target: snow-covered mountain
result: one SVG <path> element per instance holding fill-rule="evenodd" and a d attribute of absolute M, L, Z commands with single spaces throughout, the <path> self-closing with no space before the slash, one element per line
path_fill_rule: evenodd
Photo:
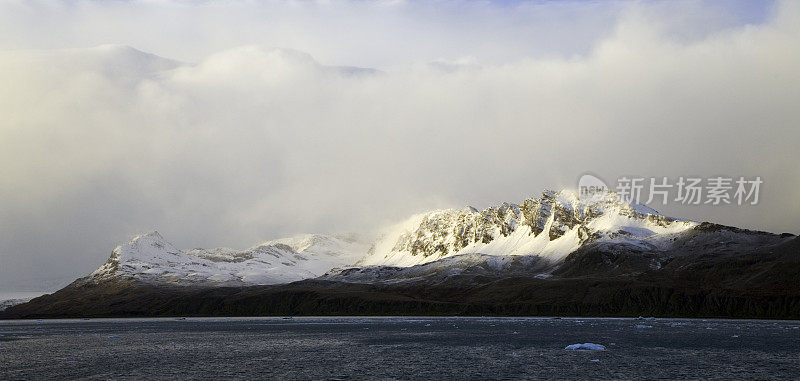
<path fill-rule="evenodd" d="M 178 250 L 157 232 L 141 235 L 114 249 L 108 261 L 88 276 L 91 281 L 125 278 L 160 284 L 197 285 L 207 286 L 280 284 L 320 276 L 335 268 L 356 267 L 409 267 L 446 259 L 440 266 L 457 268 L 482 258 L 489 262 L 506 263 L 503 257 L 534 256 L 547 261 L 536 266 L 556 263 L 588 242 L 633 245 L 649 250 L 668 249 L 677 235 L 699 225 L 695 222 L 666 217 L 647 207 L 622 201 L 613 192 L 587 199 L 567 190 L 556 192 L 547 190 L 538 198 L 527 199 L 520 205 L 507 203 L 481 211 L 471 208 L 437 210 L 415 216 L 390 229 L 371 245 L 353 236 L 304 235 L 265 242 L 245 250 L 235 250 L 226 248 Z M 467 256 L 463 254 L 480 254 L 482 257 Z M 459 265 L 460 258 L 467 262 Z"/>
<path fill-rule="evenodd" d="M 132 279 L 157 284 L 230 286 L 235 285 L 261 285 L 285 283 L 319 276 L 336 267 L 352 264 L 367 251 L 369 244 L 354 236 L 299 235 L 294 237 L 268 241 L 244 250 L 235 250 L 226 248 L 179 250 L 169 243 L 157 231 L 135 237 L 129 242 L 114 249 L 108 261 L 89 275 L 88 280 L 95 282 L 114 279 Z"/>
<path fill-rule="evenodd" d="M 519 256 L 536 255 L 556 263 L 588 242 L 604 242 L 638 246 L 648 250 L 668 249 L 677 235 L 695 227 L 699 223 L 663 216 L 646 206 L 622 201 L 612 192 L 598 194 L 593 197 L 581 198 L 574 192 L 567 190 L 557 192 L 546 190 L 541 197 L 527 199 L 520 205 L 506 203 L 480 211 L 471 207 L 433 211 L 415 216 L 390 230 L 371 247 L 370 254 L 358 262 L 358 266 L 390 266 L 405 267 L 419 265 L 462 254 L 481 254 L 499 256 Z"/>
<path fill-rule="evenodd" d="M 139 236 L 115 249 L 106 263 L 86 278 L 94 282 L 121 278 L 138 280 L 153 284 L 167 284 L 211 286 L 280 284 L 318 277 L 349 282 L 398 281 L 428 277 L 437 279 L 455 274 L 470 274 L 486 276 L 525 276 L 546 278 L 564 271 L 584 271 L 566 259 L 571 253 L 604 252 L 615 258 L 624 253 L 630 257 L 622 268 L 658 269 L 671 258 L 684 253 L 745 251 L 782 242 L 787 237 L 667 217 L 643 205 L 623 201 L 610 192 L 582 198 L 570 190 L 555 191 L 545 190 L 539 198 L 530 198 L 519 204 L 504 203 L 481 211 L 471 208 L 437 210 L 414 216 L 387 231 L 372 243 L 350 236 L 304 235 L 265 242 L 243 251 L 224 248 L 179 250 L 155 232 Z M 612 263 L 613 258 L 591 260 Z"/>

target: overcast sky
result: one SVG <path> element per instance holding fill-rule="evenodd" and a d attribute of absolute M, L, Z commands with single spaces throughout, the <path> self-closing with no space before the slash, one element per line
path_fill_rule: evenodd
<path fill-rule="evenodd" d="M 504 201 L 519 202 L 548 188 L 575 187 L 579 175 L 589 171 L 613 183 L 622 174 L 646 177 L 762 177 L 760 204 L 744 206 L 652 206 L 666 214 L 776 232 L 800 233 L 800 6 L 795 2 L 592 2 L 386 1 L 194 2 L 188 1 L 68 2 L 4 1 L 0 3 L 0 291 L 28 289 L 87 274 L 105 261 L 113 247 L 139 233 L 156 230 L 179 247 L 248 247 L 260 241 L 299 233 L 368 232 L 426 209 L 471 205 L 480 208 Z"/>

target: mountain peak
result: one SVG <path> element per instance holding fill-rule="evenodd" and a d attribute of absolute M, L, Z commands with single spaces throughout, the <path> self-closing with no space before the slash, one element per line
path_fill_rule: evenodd
<path fill-rule="evenodd" d="M 134 237 L 131 241 L 131 242 L 135 242 L 141 240 L 164 240 L 163 236 L 157 231 L 155 230 L 150 232 L 149 232 L 138 235 Z"/>

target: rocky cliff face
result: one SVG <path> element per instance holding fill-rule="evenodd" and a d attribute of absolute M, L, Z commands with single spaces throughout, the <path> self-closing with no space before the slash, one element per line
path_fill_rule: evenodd
<path fill-rule="evenodd" d="M 628 203 L 618 199 L 615 194 L 609 193 L 588 199 L 579 198 L 573 191 L 556 192 L 547 190 L 540 197 L 524 200 L 521 205 L 506 203 L 479 211 L 471 207 L 460 209 L 438 210 L 414 217 L 385 235 L 372 247 L 370 255 L 360 261 L 359 265 L 379 265 L 412 266 L 459 254 L 476 253 L 499 255 L 537 255 L 554 259 L 560 259 L 588 242 L 607 240 L 623 240 L 651 247 L 663 246 L 674 234 L 693 228 L 697 223 L 663 216 L 651 209 L 641 205 Z"/>

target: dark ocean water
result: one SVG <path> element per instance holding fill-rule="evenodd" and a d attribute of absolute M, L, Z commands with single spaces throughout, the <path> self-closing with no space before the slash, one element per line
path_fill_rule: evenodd
<path fill-rule="evenodd" d="M 639 319 L 459 318 L 313 318 L 127 319 L 0 321 L 0 379 L 335 379 L 582 379 L 685 378 L 698 379 L 800 379 L 800 321 Z M 565 351 L 567 345 L 587 342 L 605 345 L 605 351 Z"/>

